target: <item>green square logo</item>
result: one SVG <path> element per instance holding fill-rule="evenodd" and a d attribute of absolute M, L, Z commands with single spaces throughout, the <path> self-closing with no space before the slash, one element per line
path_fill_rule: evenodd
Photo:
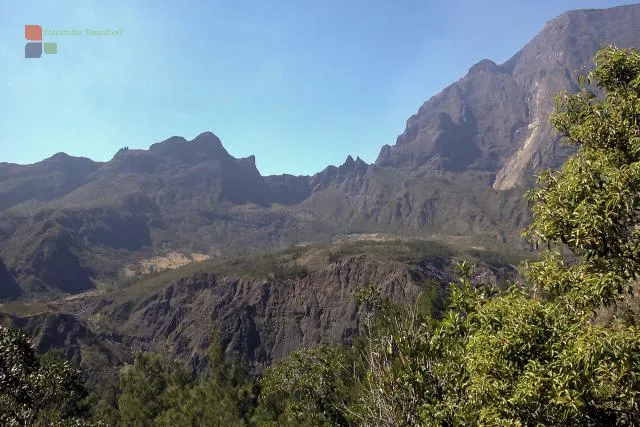
<path fill-rule="evenodd" d="M 57 54 L 57 43 L 44 43 L 44 53 L 47 54 Z"/>

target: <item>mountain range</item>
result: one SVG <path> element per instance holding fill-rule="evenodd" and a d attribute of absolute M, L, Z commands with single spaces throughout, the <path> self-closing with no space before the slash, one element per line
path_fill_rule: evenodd
<path fill-rule="evenodd" d="M 548 22 L 537 36 L 502 65 L 486 59 L 472 66 L 465 76 L 425 102 L 411 118 L 394 145 L 385 145 L 373 165 L 349 156 L 341 166 L 329 166 L 313 176 L 260 176 L 253 156 L 237 159 L 230 155 L 212 132 L 204 132 L 191 141 L 175 136 L 151 145 L 148 150 L 120 149 L 110 161 L 101 163 L 60 153 L 33 165 L 0 164 L 0 256 L 12 281 L 3 294 L 16 295 L 15 281 L 22 292 L 79 292 L 121 279 L 126 264 L 172 251 L 213 255 L 327 239 L 340 233 L 378 232 L 453 240 L 462 238 L 480 245 L 523 245 L 518 233 L 529 218 L 521 190 L 531 185 L 534 172 L 560 165 L 572 150 L 560 144 L 547 118 L 554 108 L 553 96 L 560 90 L 577 91 L 576 78 L 591 66 L 593 54 L 606 43 L 624 47 L 640 46 L 640 33 L 635 30 L 640 19 L 640 6 L 634 5 L 601 10 L 570 11 Z"/>
<path fill-rule="evenodd" d="M 69 357 L 86 360 L 86 346 L 99 348 L 90 356 L 116 365 L 131 356 L 131 349 L 167 345 L 171 353 L 197 366 L 208 342 L 199 321 L 220 327 L 227 350 L 245 355 L 261 368 L 299 346 L 347 340 L 359 331 L 359 308 L 349 299 L 357 285 L 373 283 L 397 300 L 415 297 L 424 281 L 435 280 L 440 290 L 452 277 L 453 247 L 472 252 L 495 278 L 514 276 L 513 262 L 495 262 L 498 257 L 529 249 L 519 234 L 531 218 L 523 192 L 533 184 L 534 174 L 546 168 L 556 168 L 574 151 L 561 143 L 549 121 L 557 91 L 578 91 L 577 78 L 591 67 L 594 53 L 607 43 L 626 48 L 640 46 L 640 4 L 607 9 L 570 11 L 548 22 L 536 37 L 502 65 L 486 59 L 472 66 L 466 75 L 428 100 L 407 121 L 405 129 L 393 145 L 384 145 L 373 165 L 349 156 L 340 166 L 330 166 L 311 176 L 261 176 L 252 157 L 234 158 L 214 133 L 206 131 L 190 141 L 175 135 L 144 150 L 122 148 L 106 163 L 60 153 L 32 165 L 0 163 L 0 302 L 1 322 L 24 327 L 37 336 L 40 350 L 62 345 Z M 249 274 L 263 262 L 246 254 L 281 248 L 261 274 Z M 417 257 L 396 256 L 417 245 L 433 247 L 440 254 Z M 350 238 L 364 247 L 343 257 Z M 383 255 L 370 254 L 384 246 Z M 20 297 L 37 298 L 25 303 Z"/>
<path fill-rule="evenodd" d="M 439 236 L 446 240 L 465 238 L 479 243 L 523 246 L 518 233 L 529 218 L 521 190 L 532 184 L 533 174 L 546 167 L 558 167 L 572 150 L 560 144 L 547 118 L 554 108 L 553 96 L 560 90 L 576 91 L 579 72 L 589 67 L 597 49 L 609 43 L 622 47 L 640 46 L 640 33 L 634 30 L 640 19 L 640 5 L 568 12 L 548 22 L 534 39 L 502 65 L 486 59 L 472 66 L 466 75 L 424 103 L 406 123 L 406 128 L 394 145 L 385 145 L 373 165 L 349 156 L 341 166 L 329 166 L 313 176 L 260 176 L 253 156 L 237 159 L 230 155 L 212 132 L 204 132 L 191 141 L 175 136 L 151 145 L 148 150 L 121 149 L 110 161 L 101 163 L 60 153 L 33 165 L 0 164 L 0 259 L 5 264 L 2 294 L 61 291 L 67 293 L 85 291 L 102 282 L 122 279 L 125 263 L 172 251 L 217 254 L 328 239 L 340 233 L 379 232 L 426 237 Z"/>

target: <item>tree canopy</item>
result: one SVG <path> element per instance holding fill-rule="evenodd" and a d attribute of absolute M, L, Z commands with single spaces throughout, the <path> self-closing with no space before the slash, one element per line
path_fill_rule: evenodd
<path fill-rule="evenodd" d="M 4 426 L 36 426 L 63 425 L 82 422 L 77 418 L 81 413 L 80 405 L 85 392 L 81 373 L 68 362 L 52 354 L 38 356 L 31 345 L 28 336 L 20 330 L 0 326 L 0 424 Z"/>

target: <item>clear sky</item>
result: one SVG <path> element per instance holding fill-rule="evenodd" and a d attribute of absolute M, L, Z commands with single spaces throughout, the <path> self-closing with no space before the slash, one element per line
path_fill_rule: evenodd
<path fill-rule="evenodd" d="M 424 101 L 464 75 L 470 66 L 485 57 L 503 63 L 541 29 L 546 21 L 569 9 L 609 7 L 633 2 L 573 0 L 321 0 L 232 0 L 174 1 L 94 0 L 56 1 L 0 0 L 0 162 L 33 163 L 61 151 L 102 161 L 109 160 L 120 147 L 143 148 L 176 134 L 191 139 L 207 129 L 218 135 L 229 152 L 237 158 L 255 154 L 258 168 L 264 175 L 277 173 L 312 174 L 331 164 L 341 164 L 349 153 L 373 163 L 382 145 L 394 143 L 406 120 Z M 24 24 L 39 24 L 46 30 L 81 30 L 83 35 L 44 35 L 44 42 L 57 42 L 59 52 L 36 59 L 24 59 Z M 122 34 L 109 36 L 87 35 L 84 30 L 122 29 Z"/>

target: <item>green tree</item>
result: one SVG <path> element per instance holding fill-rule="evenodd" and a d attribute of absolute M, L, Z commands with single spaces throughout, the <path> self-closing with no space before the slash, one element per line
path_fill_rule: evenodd
<path fill-rule="evenodd" d="M 640 210 L 640 56 L 638 51 L 609 47 L 598 52 L 594 59 L 595 69 L 582 81 L 586 86 L 577 94 L 561 93 L 557 98 L 557 110 L 550 120 L 567 141 L 579 149 L 558 171 L 547 171 L 539 177 L 537 187 L 528 194 L 533 206 L 533 222 L 528 231 L 530 237 L 548 245 L 545 259 L 527 266 L 528 289 L 524 290 L 516 287 L 484 304 L 475 314 L 464 357 L 469 380 L 466 388 L 468 412 L 477 412 L 479 421 L 494 424 L 626 425 L 640 420 L 640 331 L 615 317 L 608 325 L 595 322 L 598 311 L 621 302 L 630 295 L 640 270 L 638 221 Z M 605 96 L 599 98 L 585 87 L 595 83 Z M 570 251 L 570 257 L 562 257 L 562 247 Z"/>
<path fill-rule="evenodd" d="M 123 368 L 121 374 L 121 387 L 122 391 L 118 399 L 118 413 L 121 425 L 136 427 L 156 426 L 158 418 L 180 401 L 180 396 L 190 384 L 190 378 L 177 364 L 169 362 L 159 354 L 141 352 L 136 355 L 134 364 Z"/>
<path fill-rule="evenodd" d="M 370 424 L 375 425 L 396 425 L 403 420 L 409 422 L 417 420 L 421 392 L 425 388 L 409 378 L 424 358 L 420 351 L 424 348 L 416 344 L 425 342 L 427 324 L 421 321 L 439 308 L 434 303 L 439 297 L 435 293 L 434 283 L 428 282 L 414 305 L 408 306 L 394 303 L 372 285 L 358 287 L 353 294 L 363 316 L 361 335 L 354 339 L 350 348 L 338 346 L 322 346 L 297 350 L 276 365 L 268 368 L 261 382 L 262 387 L 256 420 L 258 425 L 299 426 Z"/>
<path fill-rule="evenodd" d="M 458 265 L 459 282 L 451 285 L 447 312 L 440 320 L 433 319 L 436 313 L 428 295 L 420 294 L 416 301 L 409 305 L 391 305 L 387 300 L 384 304 L 374 303 L 370 309 L 379 312 L 371 324 L 370 331 L 365 331 L 365 345 L 358 346 L 366 371 L 359 386 L 358 396 L 349 409 L 357 424 L 382 426 L 427 425 L 455 425 L 474 424 L 474 417 L 465 418 L 464 403 L 466 398 L 463 388 L 468 379 L 464 365 L 465 348 L 471 329 L 474 312 L 497 293 L 492 286 L 475 283 L 472 277 L 474 270 L 472 265 L 464 262 Z M 381 301 L 374 294 L 373 301 Z"/>
<path fill-rule="evenodd" d="M 163 361 L 151 354 L 137 353 L 134 364 L 123 368 L 121 374 L 121 380 L 122 392 L 118 400 L 118 406 L 120 417 L 124 423 L 128 423 L 133 426 L 150 426 L 162 409 L 160 398 L 164 392 L 166 385 L 166 373 Z"/>
<path fill-rule="evenodd" d="M 31 425 L 35 426 L 72 424 L 77 425 L 87 425 L 79 418 L 82 413 L 79 403 L 86 393 L 80 372 L 68 362 L 51 353 L 39 357 L 32 347 L 26 334 L 19 330 L 0 326 L 0 424 L 8 426 L 16 426 Z"/>
<path fill-rule="evenodd" d="M 354 386 L 352 370 L 353 366 L 345 349 L 335 346 L 322 346 L 296 350 L 286 359 L 272 367 L 268 368 L 261 383 L 260 405 L 258 411 L 260 425 L 285 426 L 342 426 L 349 425 L 347 408 Z"/>
<path fill-rule="evenodd" d="M 256 392 L 253 382 L 249 377 L 248 370 L 244 362 L 237 360 L 227 363 L 225 355 L 217 334 L 213 332 L 212 341 L 207 354 L 207 371 L 204 377 L 193 383 L 174 383 L 175 387 L 168 387 L 165 392 L 164 405 L 166 410 L 155 419 L 157 426 L 239 426 L 246 425 L 251 417 L 256 403 Z"/>

